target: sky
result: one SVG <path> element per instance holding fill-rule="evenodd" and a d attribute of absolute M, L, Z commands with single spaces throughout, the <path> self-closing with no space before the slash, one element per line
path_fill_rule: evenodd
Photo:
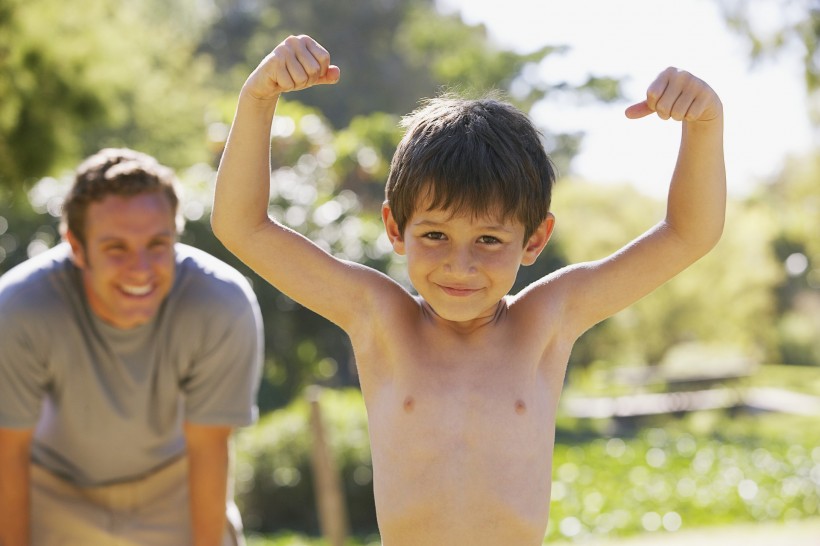
<path fill-rule="evenodd" d="M 610 106 L 596 103 L 581 104 L 566 97 L 539 103 L 530 113 L 537 124 L 556 132 L 586 132 L 581 151 L 571 164 L 571 173 L 597 183 L 630 182 L 646 195 L 665 197 L 678 149 L 680 131 L 679 124 L 654 117 L 629 121 L 622 113 L 627 105 L 644 99 L 646 88 L 665 67 L 672 66 L 687 70 L 713 86 L 724 104 L 727 180 L 730 196 L 743 197 L 757 185 L 777 174 L 786 156 L 804 154 L 815 145 L 808 118 L 799 47 L 792 48 L 774 60 L 751 65 L 746 42 L 727 27 L 715 0 L 455 0 L 438 0 L 439 8 L 446 12 L 459 11 L 467 24 L 485 23 L 492 39 L 501 46 L 524 53 L 546 45 L 568 45 L 568 53 L 548 56 L 533 75 L 548 82 L 583 83 L 588 75 L 622 77 L 626 100 Z M 754 2 L 753 24 L 765 32 L 767 25 L 794 14 L 783 13 L 781 2 Z"/>

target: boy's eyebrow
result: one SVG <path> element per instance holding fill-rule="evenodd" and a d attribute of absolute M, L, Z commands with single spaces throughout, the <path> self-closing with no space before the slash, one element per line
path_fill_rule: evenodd
<path fill-rule="evenodd" d="M 482 224 L 476 226 L 482 230 L 494 231 L 499 232 L 511 233 L 515 230 L 503 224 Z M 412 222 L 412 225 L 423 227 L 439 227 L 447 224 L 445 222 L 438 222 L 431 220 L 421 220 L 416 222 Z"/>

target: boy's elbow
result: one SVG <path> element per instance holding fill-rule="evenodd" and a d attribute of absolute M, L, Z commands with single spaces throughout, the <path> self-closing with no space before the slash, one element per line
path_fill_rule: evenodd
<path fill-rule="evenodd" d="M 230 224 L 224 216 L 220 214 L 213 208 L 210 218 L 211 230 L 214 235 L 224 246 L 230 250 L 235 246 L 233 242 L 238 239 L 234 232 L 235 230 L 230 229 Z"/>
<path fill-rule="evenodd" d="M 703 234 L 693 245 L 696 249 L 699 258 L 704 256 L 713 250 L 717 245 L 722 237 L 724 226 L 723 222 L 721 222 Z"/>
<path fill-rule="evenodd" d="M 708 228 L 692 231 L 676 229 L 673 225 L 666 224 L 671 230 L 677 240 L 682 252 L 690 256 L 690 262 L 697 261 L 715 248 L 721 239 L 723 232 L 723 222 L 721 221 Z"/>
<path fill-rule="evenodd" d="M 225 229 L 221 220 L 220 216 L 216 213 L 216 209 L 214 208 L 211 213 L 210 218 L 211 231 L 212 231 L 215 237 L 221 241 L 223 240 Z"/>

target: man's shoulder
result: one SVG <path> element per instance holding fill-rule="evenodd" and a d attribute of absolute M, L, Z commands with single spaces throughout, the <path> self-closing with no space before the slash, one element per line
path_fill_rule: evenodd
<path fill-rule="evenodd" d="M 232 302 L 244 305 L 249 304 L 256 305 L 256 297 L 247 278 L 235 268 L 212 255 L 202 250 L 178 242 L 176 246 L 176 269 L 177 281 L 175 285 L 175 291 L 178 297 L 209 305 L 220 304 L 227 305 Z"/>
<path fill-rule="evenodd" d="M 58 298 L 54 298 L 54 292 L 58 287 L 73 266 L 71 262 L 69 245 L 62 243 L 15 266 L 0 277 L 0 306 L 5 310 L 21 307 L 29 309 L 48 302 L 57 303 Z"/>

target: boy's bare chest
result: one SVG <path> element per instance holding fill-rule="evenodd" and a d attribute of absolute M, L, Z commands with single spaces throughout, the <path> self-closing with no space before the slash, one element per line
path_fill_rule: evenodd
<path fill-rule="evenodd" d="M 382 398 L 388 392 L 399 398 L 398 405 L 405 414 L 420 416 L 427 410 L 440 415 L 466 419 L 479 410 L 493 408 L 499 419 L 521 419 L 540 410 L 539 402 L 552 402 L 559 395 L 563 376 L 551 377 L 551 370 L 562 370 L 561 362 L 569 355 L 558 354 L 541 340 L 505 323 L 471 335 L 461 335 L 426 327 L 403 328 L 383 335 L 381 343 L 368 344 L 363 352 L 354 340 L 365 397 Z M 396 407 L 397 401 L 393 399 L 388 405 Z"/>
<path fill-rule="evenodd" d="M 501 336 L 495 339 L 486 338 L 479 343 L 452 339 L 418 338 L 391 345 L 391 372 L 382 380 L 370 384 L 362 383 L 368 410 L 376 482 L 380 503 L 380 517 L 386 522 L 408 519 L 413 524 L 432 521 L 424 508 L 435 504 L 446 513 L 445 521 L 469 521 L 471 514 L 483 514 L 494 521 L 526 522 L 540 532 L 548 494 L 548 485 L 553 436 L 552 431 L 560 384 L 554 385 L 542 367 L 541 350 L 533 343 L 516 344 Z"/>
<path fill-rule="evenodd" d="M 388 355 L 390 374 L 373 385 L 363 385 L 368 405 L 378 412 L 371 412 L 371 421 L 378 415 L 390 422 L 390 427 L 398 426 L 408 435 L 418 437 L 417 446 L 427 445 L 437 450 L 447 446 L 453 449 L 469 449 L 489 440 L 498 445 L 516 443 L 551 420 L 561 385 L 552 385 L 542 366 L 543 349 L 535 343 L 519 343 L 513 332 L 499 330 L 474 339 L 440 334 L 408 336 L 393 343 Z"/>

